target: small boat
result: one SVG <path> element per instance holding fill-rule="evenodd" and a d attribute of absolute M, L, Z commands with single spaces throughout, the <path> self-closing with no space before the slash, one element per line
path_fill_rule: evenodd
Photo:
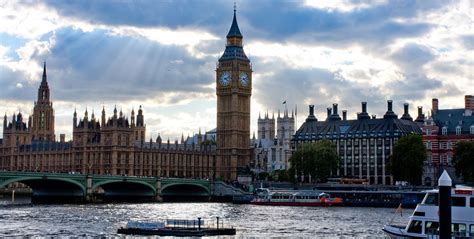
<path fill-rule="evenodd" d="M 343 203 L 342 198 L 332 198 L 329 194 L 312 190 L 279 190 L 259 189 L 260 193 L 259 192 L 258 197 L 251 201 L 251 204 L 258 205 L 286 206 L 327 206 L 342 205 Z"/>
<path fill-rule="evenodd" d="M 437 238 L 439 234 L 439 217 L 438 212 L 439 208 L 438 203 L 438 189 L 427 191 L 422 203 L 418 204 L 406 226 L 389 225 L 385 225 L 382 230 L 392 238 Z M 458 186 L 452 189 L 452 206 L 451 210 L 452 216 L 452 236 L 456 238 L 470 238 L 474 237 L 474 187 Z"/>
<path fill-rule="evenodd" d="M 218 235 L 236 235 L 236 229 L 229 227 L 226 228 L 219 224 L 219 218 L 217 218 L 217 222 L 214 226 L 210 226 L 206 227 L 203 219 L 202 221 L 199 217 L 198 220 L 185 220 L 169 219 L 164 222 L 149 222 L 133 221 L 129 221 L 126 226 L 118 229 L 117 233 L 121 234 L 134 235 L 152 235 L 165 236 L 188 237 L 217 236 Z"/>

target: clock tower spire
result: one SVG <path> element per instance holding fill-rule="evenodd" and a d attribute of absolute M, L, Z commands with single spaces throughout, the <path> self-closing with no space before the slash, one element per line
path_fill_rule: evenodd
<path fill-rule="evenodd" d="M 233 180 L 237 179 L 237 175 L 244 170 L 249 163 L 250 159 L 250 105 L 252 89 L 252 71 L 251 64 L 244 51 L 243 46 L 243 37 L 240 31 L 237 21 L 235 5 L 234 10 L 233 20 L 229 31 L 227 35 L 226 47 L 223 54 L 219 59 L 216 70 L 217 117 L 216 139 L 217 149 L 216 175 L 224 178 Z"/>

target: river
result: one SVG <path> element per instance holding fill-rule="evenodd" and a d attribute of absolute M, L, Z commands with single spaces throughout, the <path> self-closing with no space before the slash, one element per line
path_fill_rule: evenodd
<path fill-rule="evenodd" d="M 116 229 L 130 220 L 191 219 L 202 217 L 208 222 L 214 221 L 216 216 L 222 218 L 225 224 L 237 228 L 237 237 L 344 237 L 348 238 L 357 237 L 385 237 L 381 230 L 384 224 L 392 220 L 394 224 L 406 224 L 413 209 L 403 209 L 403 217 L 394 213 L 395 209 L 391 208 L 309 207 L 282 207 L 247 205 L 236 205 L 229 203 L 145 203 L 143 204 L 89 204 L 79 205 L 75 204 L 57 205 L 34 205 L 7 207 L 0 207 L 0 237 L 11 236 L 51 236 L 55 237 L 70 236 L 117 236 Z"/>

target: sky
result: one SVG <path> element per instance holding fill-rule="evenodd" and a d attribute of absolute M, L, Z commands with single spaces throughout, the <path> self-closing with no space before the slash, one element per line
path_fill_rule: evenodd
<path fill-rule="evenodd" d="M 65 133 L 68 140 L 72 137 L 72 116 L 75 108 L 81 118 L 86 109 L 98 116 L 104 106 L 108 117 L 115 106 L 126 115 L 142 105 L 147 129 L 147 138 L 160 136 L 172 140 L 216 127 L 215 65 L 225 48 L 225 38 L 232 21 L 234 2 L 226 0 L 191 0 L 170 1 L 166 0 L 36 1 L 20 1 L 0 0 L 0 112 L 8 115 L 10 120 L 13 112 L 31 113 L 41 79 L 43 61 L 47 62 L 48 81 L 56 119 L 56 134 Z M 445 0 L 416 1 L 410 0 L 310 0 L 252 1 L 236 0 L 238 23 L 244 38 L 244 49 L 253 66 L 253 89 L 251 105 L 251 131 L 256 130 L 258 116 L 286 109 L 297 112 L 298 128 L 307 116 L 309 104 L 314 104 L 318 120 L 326 119 L 326 108 L 337 102 L 340 110 L 347 110 L 349 120 L 361 111 L 360 102 L 367 101 L 369 114 L 381 117 L 386 110 L 386 100 L 393 100 L 394 110 L 401 117 L 404 103 L 409 103 L 411 116 L 416 118 L 416 106 L 423 106 L 426 115 L 431 107 L 431 98 L 438 98 L 440 108 L 464 108 L 464 95 L 474 95 L 474 2 L 470 0 L 453 1 Z"/>

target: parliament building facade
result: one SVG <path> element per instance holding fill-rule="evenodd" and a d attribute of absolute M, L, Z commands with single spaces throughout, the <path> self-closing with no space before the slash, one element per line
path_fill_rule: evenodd
<path fill-rule="evenodd" d="M 227 37 L 226 49 L 218 62 L 216 72 L 217 116 L 216 145 L 205 143 L 206 135 L 199 134 L 197 142 L 192 143 L 163 141 L 160 136 L 153 140 L 145 141 L 146 127 L 142 106 L 139 107 L 137 114 L 132 110 L 129 118 L 115 108 L 111 116 L 107 116 L 104 108 L 99 118 L 85 110 L 82 118 L 78 117 L 77 112 L 73 113 L 73 139 L 66 143 L 64 135 L 60 135 L 60 139 L 56 140 L 54 126 L 54 111 L 47 79 L 46 64 L 44 65 L 42 81 L 38 90 L 38 97 L 34 105 L 33 114 L 26 120 L 20 112 L 9 119 L 5 113 L 3 124 L 3 139 L 0 139 L 0 170 L 42 172 L 71 173 L 167 177 L 208 178 L 218 177 L 229 180 L 235 180 L 239 172 L 246 168 L 250 160 L 250 101 L 252 89 L 252 72 L 250 60 L 246 56 L 243 50 L 242 37 L 237 23 L 235 9 L 233 21 Z"/>

